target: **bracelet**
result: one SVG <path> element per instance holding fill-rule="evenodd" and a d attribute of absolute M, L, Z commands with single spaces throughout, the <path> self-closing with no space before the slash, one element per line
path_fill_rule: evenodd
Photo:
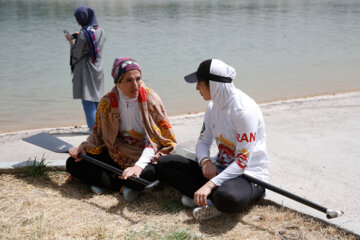
<path fill-rule="evenodd" d="M 211 161 L 211 158 L 207 157 L 205 158 L 200 161 L 200 164 L 203 168 L 203 166 L 207 161 Z"/>

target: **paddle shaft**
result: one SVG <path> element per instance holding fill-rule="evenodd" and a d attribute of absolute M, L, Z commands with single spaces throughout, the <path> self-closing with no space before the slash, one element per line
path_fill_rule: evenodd
<path fill-rule="evenodd" d="M 22 139 L 27 142 L 46 149 L 58 153 L 67 153 L 74 146 L 48 133 L 43 132 L 29 137 Z M 117 168 L 86 155 L 82 154 L 78 154 L 78 157 L 86 160 L 91 163 L 106 169 L 117 174 L 121 176 L 123 174 L 123 170 Z M 145 189 L 150 189 L 154 187 L 159 184 L 159 181 L 150 182 L 142 178 L 134 176 L 132 176 L 128 179 L 145 185 Z"/>
<path fill-rule="evenodd" d="M 123 173 L 123 170 L 117 168 L 91 157 L 80 153 L 79 155 L 78 153 L 78 157 L 83 159 L 91 163 L 99 166 L 110 171 L 119 175 L 120 177 Z M 153 183 L 146 180 L 135 176 L 131 176 L 130 178 L 134 181 L 142 184 L 146 186 L 148 186 L 152 184 Z"/>
<path fill-rule="evenodd" d="M 324 207 L 320 205 L 305 199 L 301 197 L 287 191 L 279 188 L 275 186 L 248 175 L 247 174 L 243 174 L 244 178 L 245 178 L 249 181 L 265 188 L 280 194 L 294 200 L 313 208 L 324 213 L 327 213 L 327 208 Z"/>

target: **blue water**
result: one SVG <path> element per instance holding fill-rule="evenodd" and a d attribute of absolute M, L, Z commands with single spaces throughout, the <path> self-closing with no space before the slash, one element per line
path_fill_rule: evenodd
<path fill-rule="evenodd" d="M 0 131 L 6 131 L 46 127 L 80 125 L 86 124 L 80 100 L 72 100 L 71 75 L 69 65 L 69 46 L 62 33 L 64 28 L 72 32 L 80 30 L 72 13 L 78 5 L 88 5 L 95 9 L 99 23 L 106 32 L 107 38 L 103 54 L 105 70 L 105 92 L 109 91 L 113 85 L 110 73 L 113 58 L 120 56 L 131 56 L 138 60 L 143 70 L 143 77 L 147 85 L 159 93 L 170 115 L 204 111 L 206 105 L 195 89 L 195 85 L 185 84 L 183 76 L 195 70 L 201 61 L 210 58 L 219 58 L 235 67 L 237 74 L 235 85 L 260 102 L 334 92 L 360 89 L 360 41 L 360 1 L 354 0 L 281 1 L 269 0 L 260 1 L 252 0 L 235 1 L 231 0 L 214 1 L 210 0 L 132 0 L 125 1 L 111 0 L 95 1 L 53 0 L 0 0 L 0 22 L 2 27 L 0 37 Z"/>

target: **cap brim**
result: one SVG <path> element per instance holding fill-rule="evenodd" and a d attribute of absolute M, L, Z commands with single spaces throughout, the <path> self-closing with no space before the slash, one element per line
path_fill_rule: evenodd
<path fill-rule="evenodd" d="M 184 78 L 186 82 L 191 83 L 196 83 L 198 82 L 198 78 L 196 72 L 195 72 L 193 73 L 192 73 L 188 75 L 187 74 Z"/>

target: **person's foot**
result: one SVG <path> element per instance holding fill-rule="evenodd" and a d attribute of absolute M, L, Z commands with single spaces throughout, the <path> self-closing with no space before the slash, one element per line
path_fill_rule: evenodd
<path fill-rule="evenodd" d="M 216 207 L 210 206 L 206 206 L 204 207 L 198 207 L 193 210 L 193 215 L 196 220 L 201 221 L 207 220 L 215 217 L 220 215 L 222 213 L 215 208 Z"/>
<path fill-rule="evenodd" d="M 140 193 L 140 192 L 127 187 L 125 187 L 123 191 L 123 194 L 125 202 L 130 203 L 132 203 L 136 201 Z"/>
<path fill-rule="evenodd" d="M 81 181 L 70 174 L 66 177 L 65 181 L 66 183 L 75 182 L 79 182 Z"/>
<path fill-rule="evenodd" d="M 92 192 L 99 195 L 104 193 L 106 190 L 103 188 L 93 185 L 92 184 L 90 188 Z"/>
<path fill-rule="evenodd" d="M 191 198 L 185 195 L 182 195 L 181 199 L 181 203 L 185 206 L 190 208 L 194 208 L 198 206 L 198 205 L 195 204 Z"/>

